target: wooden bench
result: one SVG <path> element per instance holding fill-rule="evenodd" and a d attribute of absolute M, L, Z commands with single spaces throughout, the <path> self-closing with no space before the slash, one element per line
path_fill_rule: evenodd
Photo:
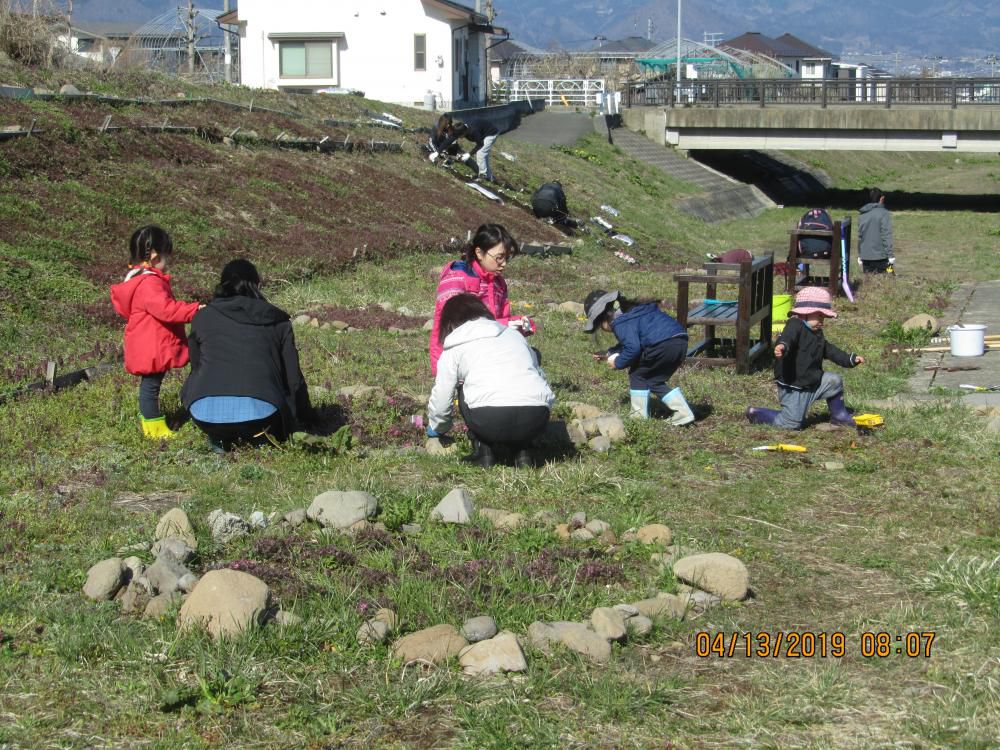
<path fill-rule="evenodd" d="M 796 228 L 789 230 L 790 237 L 788 258 L 789 272 L 786 278 L 786 292 L 792 294 L 806 286 L 819 286 L 827 288 L 832 298 L 843 293 L 841 274 L 842 263 L 841 252 L 841 228 L 843 228 L 847 252 L 847 273 L 849 282 L 851 238 L 851 219 L 847 217 L 834 222 L 833 230 L 804 230 Z M 799 257 L 799 240 L 805 237 L 814 237 L 831 238 L 831 250 L 830 259 Z M 803 271 L 798 268 L 799 264 L 805 265 Z"/>
<path fill-rule="evenodd" d="M 749 372 L 756 360 L 770 351 L 772 335 L 773 256 L 769 254 L 740 263 L 704 263 L 702 273 L 673 275 L 678 287 L 677 308 L 677 320 L 686 328 L 704 326 L 704 338 L 689 345 L 688 358 L 706 354 L 698 360 L 713 366 L 734 365 L 739 373 Z M 719 351 L 727 341 L 715 335 L 717 326 L 727 326 L 735 328 L 731 343 L 732 356 L 721 356 Z M 690 310 L 690 284 L 702 284 L 706 286 L 705 300 Z M 716 302 L 717 289 L 721 287 L 736 287 L 736 300 Z M 755 325 L 760 329 L 752 338 Z"/>

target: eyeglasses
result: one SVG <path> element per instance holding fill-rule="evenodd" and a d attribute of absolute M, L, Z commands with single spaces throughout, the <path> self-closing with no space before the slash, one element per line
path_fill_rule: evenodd
<path fill-rule="evenodd" d="M 484 254 L 498 264 L 505 265 L 509 261 L 509 257 L 506 254 L 494 255 L 486 251 Z"/>

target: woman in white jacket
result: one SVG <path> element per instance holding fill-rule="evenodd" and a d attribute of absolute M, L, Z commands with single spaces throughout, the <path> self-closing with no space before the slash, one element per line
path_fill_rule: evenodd
<path fill-rule="evenodd" d="M 442 309 L 439 334 L 443 352 L 438 362 L 437 377 L 428 403 L 429 435 L 445 434 L 452 427 L 452 405 L 457 389 L 459 393 L 459 406 L 473 442 L 473 454 L 467 459 L 487 468 L 495 464 L 495 448 L 506 445 L 514 454 L 514 464 L 519 468 L 533 465 L 529 445 L 546 427 L 555 397 L 539 366 L 537 357 L 522 335 L 514 329 L 496 322 L 487 307 L 473 294 L 461 294 L 449 299 Z"/>

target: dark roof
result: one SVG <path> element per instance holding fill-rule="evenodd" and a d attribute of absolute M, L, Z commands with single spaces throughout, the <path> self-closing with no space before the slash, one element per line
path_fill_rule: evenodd
<path fill-rule="evenodd" d="M 829 52 L 808 43 L 789 33 L 786 33 L 776 39 L 775 41 L 793 49 L 801 50 L 802 56 L 814 58 L 828 59 L 832 59 L 833 55 Z"/>
<path fill-rule="evenodd" d="M 631 36 L 624 39 L 609 41 L 598 47 L 593 50 L 599 53 L 638 53 L 645 52 L 655 47 L 658 43 L 640 36 Z"/>
<path fill-rule="evenodd" d="M 137 25 L 132 23 L 118 22 L 107 22 L 98 21 L 94 22 L 87 22 L 85 27 L 78 26 L 74 24 L 73 29 L 77 36 L 99 38 L 130 38 L 137 30 Z"/>
<path fill-rule="evenodd" d="M 522 42 L 509 39 L 489 48 L 489 55 L 492 60 L 505 60 L 526 55 L 543 55 L 547 54 L 545 51 Z"/>
<path fill-rule="evenodd" d="M 739 36 L 721 43 L 723 45 L 776 58 L 789 57 L 799 58 L 810 57 L 832 58 L 830 54 L 811 46 L 790 34 L 786 34 L 776 39 L 767 36 L 759 32 L 747 32 Z"/>

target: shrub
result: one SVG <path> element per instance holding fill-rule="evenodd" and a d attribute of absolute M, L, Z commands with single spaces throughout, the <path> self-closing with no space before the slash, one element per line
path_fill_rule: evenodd
<path fill-rule="evenodd" d="M 50 67 L 61 62 L 65 52 L 57 41 L 57 25 L 61 20 L 55 15 L 34 15 L 26 13 L 11 0 L 0 0 L 0 51 L 4 52 L 9 58 L 24 65 Z"/>

